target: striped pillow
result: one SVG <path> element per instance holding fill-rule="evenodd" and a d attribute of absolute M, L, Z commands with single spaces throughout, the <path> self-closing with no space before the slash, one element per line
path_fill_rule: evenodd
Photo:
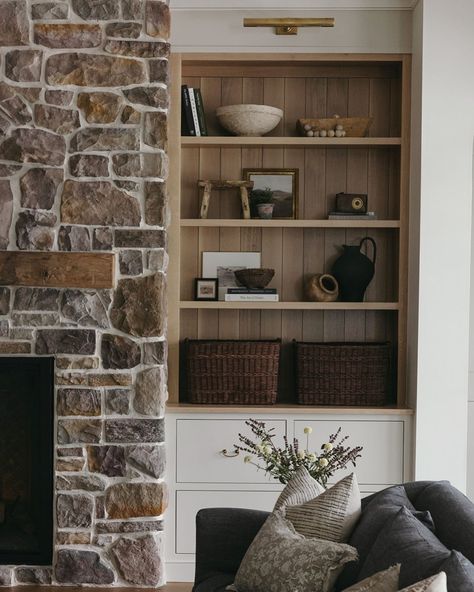
<path fill-rule="evenodd" d="M 318 538 L 336 542 L 344 542 L 348 540 L 361 512 L 361 499 L 356 477 L 354 473 L 344 478 L 335 485 L 315 498 L 300 505 L 286 507 L 286 517 L 293 525 L 298 533 L 310 538 Z"/>
<path fill-rule="evenodd" d="M 305 467 L 301 466 L 293 475 L 281 493 L 276 502 L 274 507 L 274 511 L 283 509 L 287 506 L 293 506 L 302 504 L 318 496 L 326 490 L 311 476 Z"/>

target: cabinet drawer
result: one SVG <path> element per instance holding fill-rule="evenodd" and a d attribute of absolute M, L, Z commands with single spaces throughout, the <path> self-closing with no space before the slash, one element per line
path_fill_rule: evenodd
<path fill-rule="evenodd" d="M 323 420 L 306 421 L 295 420 L 295 435 L 301 442 L 306 444 L 306 436 L 303 428 L 307 426 L 312 427 L 313 431 L 309 437 L 309 449 L 319 451 L 322 444 L 328 441 L 329 435 L 335 433 L 340 426 L 344 437 L 346 434 L 349 438 L 346 444 L 351 447 L 363 446 L 362 456 L 358 459 L 356 469 L 352 465 L 334 475 L 330 482 L 335 482 L 347 474 L 354 471 L 360 484 L 388 485 L 403 482 L 404 469 L 403 465 L 404 453 L 404 423 L 400 421 L 389 421 L 347 420 L 343 421 Z"/>
<path fill-rule="evenodd" d="M 197 512 L 201 509 L 214 507 L 243 508 L 271 511 L 280 492 L 276 491 L 232 491 L 176 491 L 176 546 L 175 553 L 180 554 L 195 554 L 195 520 Z"/>
<path fill-rule="evenodd" d="M 242 419 L 180 419 L 176 421 L 177 438 L 176 467 L 178 483 L 227 483 L 260 484 L 270 483 L 275 484 L 263 471 L 258 471 L 255 466 L 243 462 L 244 453 L 240 453 L 237 457 L 229 458 L 220 453 L 224 448 L 232 454 L 234 443 L 238 443 L 238 433 L 249 433 Z M 286 432 L 286 420 L 281 420 L 265 421 L 267 428 L 275 428 L 276 437 L 274 443 L 282 443 L 282 439 Z"/>

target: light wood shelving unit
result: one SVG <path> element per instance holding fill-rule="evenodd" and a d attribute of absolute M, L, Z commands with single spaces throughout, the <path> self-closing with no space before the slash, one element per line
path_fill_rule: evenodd
<path fill-rule="evenodd" d="M 175 54 L 172 58 L 172 119 L 170 133 L 170 188 L 172 211 L 169 252 L 169 406 L 187 412 L 230 412 L 238 408 L 190 406 L 179 395 L 180 344 L 184 338 L 219 338 L 240 339 L 281 338 L 283 342 L 280 403 L 271 410 L 304 410 L 293 403 L 291 340 L 324 341 L 392 341 L 398 379 L 395 405 L 373 409 L 360 407 L 306 408 L 316 413 L 412 413 L 406 407 L 406 324 L 408 215 L 410 55 L 300 54 Z M 198 219 L 199 197 L 196 181 L 201 178 L 241 178 L 243 168 L 299 168 L 299 220 L 243 220 L 238 198 L 223 192 L 212 199 L 207 220 Z M 262 265 L 277 270 L 271 286 L 278 288 L 281 302 L 197 302 L 193 300 L 194 277 L 199 277 L 202 251 L 261 251 Z M 342 244 L 356 244 L 363 236 L 373 236 L 378 248 L 376 272 L 363 303 L 316 303 L 303 301 L 303 280 L 306 274 L 330 270 Z M 261 138 L 225 136 L 214 115 L 217 106 L 241 102 L 271 104 L 284 110 L 284 119 L 270 135 Z M 343 116 L 372 116 L 369 138 L 308 138 L 296 136 L 295 125 L 299 117 L 326 117 L 336 112 Z M 180 88 L 183 83 L 201 88 L 209 131 L 208 137 L 180 137 Z M 377 221 L 327 220 L 336 193 L 342 191 L 368 193 L 369 209 L 377 211 Z M 239 408 L 243 412 L 253 408 Z"/>

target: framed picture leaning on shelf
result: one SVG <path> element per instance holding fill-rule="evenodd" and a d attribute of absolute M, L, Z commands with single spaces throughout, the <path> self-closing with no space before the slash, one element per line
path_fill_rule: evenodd
<path fill-rule="evenodd" d="M 195 301 L 214 301 L 218 300 L 218 278 L 195 278 Z"/>
<path fill-rule="evenodd" d="M 219 300 L 224 301 L 228 288 L 237 288 L 239 285 L 235 277 L 234 272 L 240 269 L 257 268 L 261 267 L 261 252 L 202 252 L 202 276 L 208 278 L 217 278 L 218 282 L 218 290 Z"/>
<path fill-rule="evenodd" d="M 255 169 L 245 168 L 243 171 L 243 178 L 254 183 L 253 190 L 271 190 L 272 194 L 272 202 L 274 205 L 272 217 L 280 219 L 298 219 L 298 183 L 299 169 L 277 168 L 269 168 Z"/>

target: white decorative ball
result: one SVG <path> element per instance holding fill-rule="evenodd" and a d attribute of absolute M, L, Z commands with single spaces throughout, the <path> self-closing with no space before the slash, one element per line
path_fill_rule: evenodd
<path fill-rule="evenodd" d="M 344 129 L 342 124 L 337 124 L 335 127 L 336 132 L 337 130 L 341 130 L 342 131 Z"/>
<path fill-rule="evenodd" d="M 313 137 L 314 133 L 312 130 L 308 130 L 307 132 L 306 130 L 306 136 L 309 137 Z"/>
<path fill-rule="evenodd" d="M 310 131 L 311 130 L 311 126 L 309 124 L 305 124 L 304 126 L 304 130 L 306 131 Z"/>
<path fill-rule="evenodd" d="M 313 131 L 314 137 L 318 137 L 320 136 L 320 132 L 319 130 L 315 130 Z"/>
<path fill-rule="evenodd" d="M 328 130 L 327 134 L 329 138 L 330 137 L 334 137 L 335 135 L 335 131 L 333 130 Z"/>
<path fill-rule="evenodd" d="M 341 130 L 336 130 L 335 132 L 335 136 L 339 138 L 339 137 L 343 137 L 343 131 Z"/>
<path fill-rule="evenodd" d="M 326 130 L 320 130 L 319 134 L 321 138 L 322 137 L 326 137 L 328 135 Z"/>

